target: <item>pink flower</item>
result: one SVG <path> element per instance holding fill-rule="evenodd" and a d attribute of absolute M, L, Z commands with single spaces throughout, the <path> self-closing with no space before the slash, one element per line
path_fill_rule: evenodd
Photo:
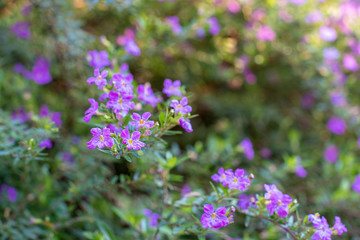
<path fill-rule="evenodd" d="M 204 213 L 201 218 L 201 222 L 204 228 L 209 228 L 213 227 L 214 228 L 218 228 L 223 227 L 229 224 L 229 221 L 227 217 L 225 216 L 226 212 L 226 208 L 224 207 L 220 207 L 215 210 L 215 212 L 214 213 L 214 208 L 211 204 L 208 204 L 204 205 Z"/>
<path fill-rule="evenodd" d="M 130 149 L 136 150 L 140 150 L 141 148 L 146 146 L 146 144 L 140 141 L 139 141 L 141 134 L 139 131 L 134 131 L 130 137 L 130 135 L 129 131 L 126 129 L 124 130 L 123 130 L 121 134 L 121 138 L 123 138 L 123 144 L 125 144 L 127 145 L 127 149 L 132 150 Z"/>
<path fill-rule="evenodd" d="M 111 135 L 110 129 L 108 128 L 104 128 L 103 130 L 99 128 L 93 128 L 92 127 L 91 132 L 93 135 L 92 139 L 87 143 L 89 149 L 94 149 L 97 147 L 100 149 L 104 148 L 105 146 L 110 148 L 111 147 L 114 145 L 114 142 L 110 135 Z"/>
<path fill-rule="evenodd" d="M 261 41 L 272 41 L 276 38 L 276 34 L 275 33 L 269 26 L 264 25 L 263 24 L 257 32 L 257 38 Z"/>

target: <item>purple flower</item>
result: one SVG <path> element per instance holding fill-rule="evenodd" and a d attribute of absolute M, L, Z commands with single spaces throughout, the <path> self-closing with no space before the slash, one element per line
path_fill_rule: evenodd
<path fill-rule="evenodd" d="M 175 109 L 175 113 L 179 113 L 186 115 L 186 114 L 191 112 L 192 111 L 192 107 L 188 105 L 188 101 L 187 97 L 183 97 L 180 101 L 180 102 L 177 100 L 172 100 L 170 106 Z"/>
<path fill-rule="evenodd" d="M 290 0 L 291 3 L 297 6 L 300 6 L 306 3 L 308 1 L 306 0 Z"/>
<path fill-rule="evenodd" d="M 335 106 L 345 106 L 347 103 L 346 99 L 344 95 L 338 92 L 332 92 L 330 95 L 330 99 L 332 104 Z"/>
<path fill-rule="evenodd" d="M 184 185 L 181 190 L 181 196 L 182 198 L 186 196 L 186 194 L 190 193 L 191 191 L 191 187 L 188 185 Z"/>
<path fill-rule="evenodd" d="M 240 144 L 240 145 L 243 149 L 246 157 L 247 159 L 252 160 L 254 157 L 254 152 L 252 143 L 250 139 L 248 138 L 244 139 Z"/>
<path fill-rule="evenodd" d="M 347 232 L 347 228 L 345 226 L 341 221 L 341 218 L 337 216 L 335 216 L 335 223 L 333 227 L 333 229 L 337 232 L 333 234 L 337 235 L 341 235 L 345 232 Z"/>
<path fill-rule="evenodd" d="M 267 193 L 269 197 L 270 203 L 266 206 L 267 210 L 269 210 L 271 216 L 272 215 L 275 213 L 273 212 L 277 212 L 278 216 L 281 217 L 287 217 L 289 210 L 289 205 L 292 201 L 291 197 L 289 195 L 285 194 L 284 194 L 278 190 L 274 190 L 276 191 L 271 192 L 271 195 L 269 192 Z M 266 186 L 266 185 L 267 184 L 263 185 Z"/>
<path fill-rule="evenodd" d="M 94 83 L 98 86 L 99 89 L 101 89 L 106 86 L 107 82 L 106 78 L 108 74 L 108 72 L 109 71 L 105 70 L 100 73 L 100 70 L 97 68 L 95 68 L 94 73 L 94 77 L 91 77 L 87 79 L 88 84 L 91 85 Z"/>
<path fill-rule="evenodd" d="M 241 7 L 238 1 L 234 0 L 231 0 L 227 2 L 227 9 L 232 13 L 238 13 L 241 9 Z"/>
<path fill-rule="evenodd" d="M 150 112 L 146 112 L 141 115 L 143 116 L 141 116 L 137 113 L 133 113 L 132 118 L 132 119 L 136 121 L 133 121 L 129 122 L 129 124 L 136 127 L 136 131 L 137 130 L 142 127 L 144 127 L 148 129 L 153 127 L 154 125 L 154 121 L 148 121 L 149 117 L 150 119 L 151 114 Z"/>
<path fill-rule="evenodd" d="M 126 42 L 125 47 L 125 51 L 130 54 L 135 56 L 139 56 L 141 55 L 141 51 L 139 47 L 136 44 L 134 40 L 130 40 Z"/>
<path fill-rule="evenodd" d="M 340 57 L 340 53 L 339 50 L 338 50 L 334 47 L 328 47 L 323 50 L 323 57 L 327 60 L 335 60 L 339 58 Z"/>
<path fill-rule="evenodd" d="M 169 16 L 171 17 L 167 17 L 165 21 L 166 21 L 167 24 L 171 27 L 174 34 L 179 35 L 181 33 L 182 29 L 180 24 L 179 23 L 179 18 L 176 16 Z"/>
<path fill-rule="evenodd" d="M 270 199 L 273 193 L 280 192 L 277 188 L 276 185 L 272 184 L 274 185 L 270 185 L 264 184 L 264 187 L 267 192 L 266 192 L 264 196 L 266 200 L 267 199 Z"/>
<path fill-rule="evenodd" d="M 257 34 L 257 38 L 261 41 L 272 41 L 276 38 L 276 34 L 275 33 L 269 26 L 263 25 L 258 29 Z"/>
<path fill-rule="evenodd" d="M 133 84 L 132 86 L 133 79 L 133 75 L 131 74 L 125 74 L 118 73 L 114 74 L 111 81 L 115 83 L 115 86 L 118 91 L 124 96 L 129 96 L 129 97 L 133 95 Z"/>
<path fill-rule="evenodd" d="M 323 26 L 319 28 L 319 32 L 320 38 L 324 40 L 324 41 L 331 42 L 336 40 L 337 38 L 337 34 L 336 30 L 331 27 L 325 26 Z"/>
<path fill-rule="evenodd" d="M 227 180 L 228 188 L 231 189 L 237 189 L 241 191 L 243 191 L 247 190 L 249 185 L 250 185 L 250 180 L 246 175 L 245 177 L 245 173 L 244 169 L 237 169 L 236 168 L 235 173 L 231 172 L 226 172 L 227 176 L 228 182 Z"/>
<path fill-rule="evenodd" d="M 346 130 L 346 124 L 344 120 L 340 118 L 336 117 L 330 117 L 330 118 L 327 123 L 327 127 L 329 131 L 335 134 L 340 135 L 344 134 Z"/>
<path fill-rule="evenodd" d="M 52 141 L 51 143 L 50 139 L 47 139 L 43 140 L 41 143 L 40 141 L 39 147 L 41 148 L 45 147 L 43 148 L 52 148 Z"/>
<path fill-rule="evenodd" d="M 11 202 L 16 202 L 17 198 L 17 190 L 13 187 L 9 186 L 5 184 L 2 184 L 0 188 L 0 202 L 2 198 L 5 194 L 7 195 L 7 199 Z"/>
<path fill-rule="evenodd" d="M 137 91 L 139 95 L 138 99 L 141 101 L 146 102 L 144 103 L 149 104 L 153 106 L 154 108 L 156 105 L 156 104 L 162 101 L 161 99 L 156 97 L 154 94 L 152 88 L 151 90 L 151 86 L 149 83 L 145 83 L 145 85 L 140 84 L 137 89 Z"/>
<path fill-rule="evenodd" d="M 47 117 L 51 114 L 47 105 L 45 104 L 43 104 L 40 109 L 39 113 L 39 117 L 41 118 L 43 117 Z"/>
<path fill-rule="evenodd" d="M 189 132 L 193 132 L 193 129 L 189 119 L 184 119 L 186 118 L 182 117 L 179 120 L 179 125 L 185 129 L 185 131 Z"/>
<path fill-rule="evenodd" d="M 325 149 L 323 153 L 323 157 L 330 163 L 334 163 L 338 160 L 338 156 L 339 152 L 337 147 L 335 145 L 331 145 L 329 146 Z"/>
<path fill-rule="evenodd" d="M 73 164 L 75 160 L 73 155 L 69 152 L 61 152 L 60 155 L 61 160 L 65 163 L 69 164 Z"/>
<path fill-rule="evenodd" d="M 129 101 L 131 100 L 131 97 L 122 97 L 122 95 L 117 92 L 113 91 L 110 91 L 109 94 L 109 100 L 106 105 L 107 108 L 112 108 L 114 112 L 114 113 L 119 114 L 117 113 L 122 113 L 125 115 L 127 115 L 128 111 L 135 108 L 135 104 L 133 101 Z"/>
<path fill-rule="evenodd" d="M 160 219 L 160 215 L 156 213 L 154 213 L 150 210 L 148 209 L 144 209 L 143 214 L 144 212 L 144 215 L 148 218 L 149 222 L 149 226 L 152 227 L 156 227 L 158 224 L 158 220 Z"/>
<path fill-rule="evenodd" d="M 250 195 L 243 194 L 239 195 L 239 200 L 237 205 L 242 209 L 244 210 L 248 210 L 250 208 L 255 208 L 256 210 L 257 206 L 256 204 L 257 200 L 256 197 L 254 195 Z"/>
<path fill-rule="evenodd" d="M 123 138 L 123 144 L 126 144 L 128 149 L 130 150 L 132 149 L 136 150 L 140 150 L 141 148 L 146 146 L 146 144 L 140 141 L 139 141 L 141 134 L 139 131 L 134 131 L 130 138 L 130 134 L 128 130 L 126 129 L 124 130 L 123 130 L 121 134 L 121 138 Z"/>
<path fill-rule="evenodd" d="M 302 167 L 304 166 L 299 165 L 295 167 L 295 172 L 297 176 L 301 178 L 305 178 L 307 175 L 307 171 Z"/>
<path fill-rule="evenodd" d="M 90 101 L 91 107 L 85 111 L 84 121 L 88 123 L 93 115 L 96 114 L 96 113 L 98 109 L 98 104 L 95 99 L 90 98 L 89 100 L 88 98 L 89 103 Z"/>
<path fill-rule="evenodd" d="M 308 218 L 309 221 L 312 222 L 316 231 L 313 235 L 312 238 L 314 240 L 331 240 L 332 231 L 329 227 L 329 226 L 325 217 L 320 218 L 320 215 L 318 214 L 312 215 L 314 214 L 310 214 Z"/>
<path fill-rule="evenodd" d="M 31 77 L 34 81 L 36 83 L 42 85 L 51 82 L 52 78 L 50 72 L 50 61 L 43 57 L 37 57 L 34 64 L 31 75 Z"/>
<path fill-rule="evenodd" d="M 109 128 L 111 133 L 115 133 L 116 134 L 121 133 L 123 129 L 121 127 L 117 128 L 119 127 L 115 127 L 117 126 L 113 124 L 109 124 L 105 127 Z"/>
<path fill-rule="evenodd" d="M 89 61 L 89 65 L 94 68 L 102 69 L 102 68 L 110 65 L 110 61 L 108 59 L 108 53 L 105 51 L 98 51 L 94 50 L 88 52 L 87 60 Z"/>
<path fill-rule="evenodd" d="M 211 204 L 208 204 L 204 205 L 204 213 L 201 218 L 201 222 L 203 226 L 203 228 L 209 228 L 213 227 L 214 228 L 218 228 L 223 227 L 229 224 L 228 218 L 225 216 L 226 212 L 226 208 L 224 207 L 220 207 L 215 210 L 215 212 L 214 213 L 214 208 Z"/>
<path fill-rule="evenodd" d="M 350 54 L 345 54 L 343 58 L 343 64 L 344 68 L 350 71 L 354 71 L 354 72 L 358 70 L 359 68 L 359 66 L 354 56 Z"/>
<path fill-rule="evenodd" d="M 232 173 L 233 170 L 231 169 L 224 170 L 224 168 L 220 168 L 218 171 L 218 174 L 215 174 L 211 176 L 211 178 L 213 181 L 222 183 L 224 187 L 228 184 L 230 173 Z"/>
<path fill-rule="evenodd" d="M 51 115 L 51 121 L 56 125 L 60 127 L 62 124 L 61 117 L 61 113 L 59 112 L 52 112 Z"/>
<path fill-rule="evenodd" d="M 11 26 L 11 30 L 13 34 L 20 38 L 26 39 L 30 39 L 31 37 L 30 27 L 30 23 L 28 22 L 16 22 Z"/>
<path fill-rule="evenodd" d="M 268 148 L 262 148 L 260 151 L 260 155 L 264 158 L 270 158 L 272 155 L 272 151 Z"/>
<path fill-rule="evenodd" d="M 99 97 L 99 101 L 105 101 L 108 97 L 108 93 L 104 93 L 106 92 L 102 93 Z"/>
<path fill-rule="evenodd" d="M 26 122 L 31 116 L 31 114 L 30 113 L 26 113 L 24 109 L 24 108 L 20 107 L 22 108 L 17 109 L 17 110 L 12 112 L 11 115 L 12 120 L 18 121 L 22 123 Z"/>
<path fill-rule="evenodd" d="M 352 190 L 353 190 L 359 193 L 360 195 L 360 174 L 356 176 L 354 181 L 352 185 Z"/>
<path fill-rule="evenodd" d="M 196 33 L 199 38 L 204 38 L 206 34 L 205 30 L 203 29 L 205 28 L 199 27 L 196 29 Z"/>
<path fill-rule="evenodd" d="M 122 46 L 126 44 L 129 41 L 133 40 L 135 38 L 135 34 L 134 30 L 133 30 L 129 28 L 125 29 L 125 30 L 123 35 L 119 35 L 117 38 L 117 43 Z"/>
<path fill-rule="evenodd" d="M 165 94 L 169 97 L 171 97 L 173 95 L 178 96 L 182 96 L 182 93 L 180 89 L 181 85 L 181 84 L 180 80 L 175 80 L 174 82 L 170 79 L 165 79 L 164 83 L 164 87 L 163 92 Z"/>
<path fill-rule="evenodd" d="M 308 14 L 305 18 L 305 22 L 309 24 L 311 24 L 316 23 L 321 21 L 323 17 L 323 14 L 319 11 L 316 10 Z"/>
<path fill-rule="evenodd" d="M 111 137 L 111 133 L 109 128 L 99 129 L 101 128 L 93 128 L 92 127 L 91 132 L 93 135 L 92 139 L 87 143 L 89 149 L 94 149 L 97 147 L 100 149 L 104 148 L 105 146 L 109 148 L 113 146 L 114 144 L 114 142 L 112 138 Z"/>
<path fill-rule="evenodd" d="M 16 63 L 14 66 L 14 71 L 20 74 L 26 79 L 31 80 L 32 78 L 32 72 L 31 72 L 27 69 L 20 63 Z"/>
<path fill-rule="evenodd" d="M 218 23 L 218 21 L 216 17 L 211 17 L 207 19 L 210 26 L 209 30 L 210 34 L 215 35 L 217 35 L 220 31 L 220 27 Z"/>
<path fill-rule="evenodd" d="M 62 124 L 61 117 L 61 113 L 59 112 L 50 112 L 47 105 L 45 104 L 43 104 L 40 109 L 39 116 L 41 118 L 45 117 L 49 117 L 52 122 L 56 125 L 60 127 Z"/>

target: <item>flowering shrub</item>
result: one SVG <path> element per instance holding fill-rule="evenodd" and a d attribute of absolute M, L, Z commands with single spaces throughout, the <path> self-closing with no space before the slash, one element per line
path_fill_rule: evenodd
<path fill-rule="evenodd" d="M 151 1 L 129 0 L 81 0 L 71 1 L 34 0 L 30 1 L 6 1 L 0 5 L 0 107 L 0 158 L 3 166 L 0 170 L 0 239 L 296 239 L 301 240 L 358 239 L 360 230 L 357 207 L 360 195 L 360 170 L 357 158 L 360 146 L 358 80 L 360 45 L 358 23 L 360 4 L 355 0 L 323 1 L 292 0 L 274 1 L 246 0 Z"/>

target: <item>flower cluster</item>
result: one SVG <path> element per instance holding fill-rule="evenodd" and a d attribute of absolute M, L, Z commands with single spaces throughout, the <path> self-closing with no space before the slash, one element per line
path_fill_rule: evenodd
<path fill-rule="evenodd" d="M 222 183 L 224 187 L 226 186 L 230 189 L 237 189 L 241 191 L 243 191 L 247 190 L 250 184 L 250 180 L 248 176 L 245 175 L 245 173 L 244 169 L 236 169 L 234 173 L 232 169 L 230 169 L 224 170 L 224 168 L 220 168 L 217 174 L 212 175 L 211 179 L 216 182 L 218 182 Z"/>
<path fill-rule="evenodd" d="M 268 211 L 269 209 L 270 215 L 273 215 L 275 211 L 279 217 L 287 217 L 287 216 L 289 212 L 289 205 L 292 201 L 291 197 L 290 196 L 279 191 L 275 185 L 269 185 L 265 184 L 264 187 L 267 192 L 266 192 L 264 196 L 267 201 L 268 199 L 266 207 Z"/>
<path fill-rule="evenodd" d="M 109 148 L 114 154 L 124 151 L 125 149 L 132 150 L 139 150 L 146 146 L 146 140 L 155 132 L 159 131 L 159 125 L 150 119 L 152 114 L 149 112 L 138 113 L 133 111 L 140 111 L 148 105 L 151 105 L 154 109 L 159 103 L 163 102 L 163 98 L 157 94 L 155 95 L 151 87 L 150 83 L 141 84 L 137 85 L 134 81 L 134 77 L 129 71 L 129 66 L 125 63 L 120 66 L 119 72 L 111 73 L 113 72 L 101 68 L 109 65 L 108 54 L 105 52 L 90 51 L 88 55 L 89 66 L 94 67 L 94 76 L 87 79 L 89 85 L 95 84 L 101 92 L 98 103 L 93 97 L 88 99 L 91 105 L 85 112 L 84 121 L 89 122 L 93 116 L 99 115 L 108 118 L 107 122 L 113 121 L 104 128 L 94 128 L 90 130 L 93 135 L 92 139 L 88 143 L 88 148 L 93 149 L 97 148 L 101 149 L 105 147 Z M 165 78 L 163 92 L 169 99 L 165 102 L 165 106 L 173 108 L 170 112 L 172 118 L 169 122 L 172 124 L 176 123 L 183 127 L 188 133 L 193 131 L 189 118 L 192 108 L 188 103 L 188 98 L 182 95 L 184 91 L 179 80 L 173 81 Z M 134 37 L 132 31 L 127 30 L 124 36 L 118 37 L 118 44 L 125 44 Z"/>
<path fill-rule="evenodd" d="M 331 236 L 334 235 L 341 235 L 345 232 L 347 232 L 347 228 L 345 226 L 341 221 L 340 217 L 336 216 L 335 218 L 335 222 L 334 227 L 330 228 L 326 218 L 324 217 L 320 217 L 320 214 L 316 213 L 317 214 L 312 214 L 308 215 L 308 221 L 313 223 L 313 226 L 315 230 L 315 232 L 312 237 L 313 240 L 331 240 Z"/>

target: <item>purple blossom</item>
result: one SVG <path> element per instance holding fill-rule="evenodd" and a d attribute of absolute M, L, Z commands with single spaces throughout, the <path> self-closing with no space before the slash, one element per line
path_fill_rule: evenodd
<path fill-rule="evenodd" d="M 224 168 L 220 168 L 218 171 L 218 174 L 215 174 L 211 176 L 211 178 L 213 181 L 222 183 L 224 187 L 228 184 L 230 173 L 232 173 L 233 170 L 231 169 L 224 170 Z"/>
<path fill-rule="evenodd" d="M 85 111 L 84 121 L 88 123 L 93 115 L 96 114 L 96 113 L 98 109 L 98 104 L 95 99 L 90 98 L 89 100 L 88 98 L 89 103 L 90 101 L 91 107 Z"/>
<path fill-rule="evenodd" d="M 132 150 L 130 149 L 136 150 L 140 150 L 141 148 L 146 146 L 146 144 L 140 141 L 141 134 L 139 131 L 135 131 L 130 135 L 129 131 L 126 129 L 124 130 L 123 130 L 121 134 L 121 138 L 123 138 L 123 144 L 125 144 L 127 145 L 127 149 Z"/>
<path fill-rule="evenodd" d="M 209 228 L 213 227 L 214 228 L 218 228 L 223 227 L 229 224 L 229 221 L 227 217 L 225 216 L 226 212 L 226 208 L 224 207 L 220 207 L 215 210 L 215 212 L 214 213 L 214 208 L 211 204 L 207 204 L 205 205 L 204 206 L 204 213 L 201 218 L 201 222 L 203 226 L 203 228 Z"/>
<path fill-rule="evenodd" d="M 99 129 L 101 128 L 93 128 L 92 127 L 91 132 L 93 135 L 92 139 L 87 143 L 89 149 L 94 149 L 97 147 L 100 149 L 104 148 L 105 146 L 109 148 L 113 146 L 114 144 L 114 142 L 112 138 L 111 137 L 111 133 L 109 128 Z"/>
<path fill-rule="evenodd" d="M 297 6 L 300 6 L 306 3 L 308 1 L 306 0 L 290 0 L 291 3 Z"/>
<path fill-rule="evenodd" d="M 332 231 L 329 227 L 329 226 L 325 217 L 320 218 L 320 215 L 318 214 L 312 215 L 314 214 L 310 214 L 308 218 L 309 221 L 313 223 L 315 230 L 316 230 L 312 237 L 313 240 L 331 240 Z"/>
<path fill-rule="evenodd" d="M 243 191 L 247 190 L 250 184 L 250 180 L 246 175 L 245 177 L 245 173 L 244 169 L 237 169 L 236 168 L 235 173 L 231 172 L 226 172 L 227 176 L 227 180 L 228 188 L 231 189 L 237 189 L 241 191 Z"/>
<path fill-rule="evenodd" d="M 248 138 L 247 138 L 245 139 L 240 143 L 240 148 L 241 146 L 244 151 L 245 155 L 247 159 L 252 160 L 254 157 L 254 152 L 252 143 L 250 139 Z"/>
<path fill-rule="evenodd" d="M 241 7 L 238 1 L 236 0 L 231 0 L 227 2 L 227 9 L 232 13 L 238 13 L 241 9 Z"/>
<path fill-rule="evenodd" d="M 41 118 L 47 117 L 50 118 L 51 122 L 52 122 L 56 125 L 60 127 L 62 124 L 61 117 L 61 113 L 59 112 L 50 112 L 47 105 L 45 104 L 43 104 L 40 109 L 39 116 Z"/>
<path fill-rule="evenodd" d="M 132 96 L 133 94 L 133 84 L 132 86 L 133 79 L 133 75 L 128 73 L 129 74 L 125 74 L 118 73 L 114 74 L 111 81 L 115 83 L 115 86 L 118 91 L 124 96 Z"/>
<path fill-rule="evenodd" d="M 45 104 L 43 104 L 40 109 L 39 113 L 39 117 L 41 118 L 44 117 L 48 117 L 51 113 L 47 105 Z"/>
<path fill-rule="evenodd" d="M 287 217 L 289 210 L 289 205 L 292 201 L 291 197 L 288 195 L 281 192 L 275 187 L 277 189 L 264 194 L 268 196 L 268 198 L 266 196 L 264 197 L 270 200 L 270 202 L 266 207 L 268 211 L 269 209 L 270 215 L 273 215 L 276 211 L 279 217 Z M 265 183 L 265 189 L 267 185 Z"/>
<path fill-rule="evenodd" d="M 303 166 L 299 165 L 295 167 L 295 172 L 297 176 L 301 178 L 305 178 L 307 176 L 307 172 L 304 168 Z"/>
<path fill-rule="evenodd" d="M 15 35 L 20 38 L 26 39 L 30 39 L 31 37 L 30 27 L 30 23 L 28 22 L 15 22 L 11 27 L 11 32 Z"/>
<path fill-rule="evenodd" d="M 32 4 L 28 4 L 26 5 L 22 8 L 21 12 L 23 16 L 28 16 L 30 13 L 32 9 Z"/>
<path fill-rule="evenodd" d="M 135 126 L 137 131 L 140 127 L 144 127 L 148 129 L 153 127 L 154 125 L 154 121 L 148 121 L 149 117 L 150 119 L 151 114 L 150 112 L 146 112 L 141 115 L 137 113 L 133 113 L 132 118 L 133 120 L 135 120 L 128 123 L 132 126 Z"/>
<path fill-rule="evenodd" d="M 43 140 L 41 143 L 40 141 L 39 147 L 42 148 L 52 148 L 52 141 L 51 143 L 50 139 L 47 139 Z"/>
<path fill-rule="evenodd" d="M 105 127 L 109 128 L 111 133 L 115 133 L 116 134 L 121 133 L 123 129 L 121 127 L 117 127 L 117 126 L 113 124 L 109 124 Z"/>
<path fill-rule="evenodd" d="M 189 119 L 184 119 L 186 118 L 182 117 L 179 120 L 179 125 L 185 129 L 185 131 L 189 132 L 193 132 L 193 129 Z"/>
<path fill-rule="evenodd" d="M 188 185 L 184 185 L 181 190 L 181 196 L 182 198 L 186 196 L 186 194 L 190 193 L 191 191 L 191 187 Z"/>
<path fill-rule="evenodd" d="M 338 92 L 332 92 L 330 95 L 330 99 L 332 104 L 335 106 L 345 106 L 347 103 L 346 99 L 344 95 Z"/>
<path fill-rule="evenodd" d="M 335 163 L 338 159 L 339 152 L 337 147 L 335 145 L 331 145 L 329 146 L 325 149 L 323 153 L 323 157 L 330 163 Z"/>
<path fill-rule="evenodd" d="M 181 85 L 181 84 L 180 80 L 177 80 L 173 81 L 170 79 L 165 79 L 164 83 L 164 87 L 163 92 L 165 94 L 169 97 L 174 96 L 172 95 L 178 96 L 182 96 L 182 93 L 180 89 Z"/>
<path fill-rule="evenodd" d="M 217 35 L 220 31 L 220 24 L 219 26 L 218 21 L 216 17 L 211 17 L 207 19 L 210 26 L 209 31 L 211 35 Z"/>
<path fill-rule="evenodd" d="M 43 57 L 37 57 L 36 59 L 30 75 L 34 82 L 41 85 L 51 82 L 52 78 L 50 72 L 50 61 Z"/>
<path fill-rule="evenodd" d="M 320 38 L 324 40 L 324 41 L 331 42 L 335 41 L 337 38 L 337 34 L 336 30 L 331 27 L 325 26 L 323 26 L 319 28 L 319 32 Z"/>
<path fill-rule="evenodd" d="M 339 50 L 334 47 L 328 47 L 323 50 L 323 57 L 327 60 L 335 60 L 339 58 L 340 57 L 340 53 Z"/>
<path fill-rule="evenodd" d="M 100 73 L 100 70 L 97 68 L 95 68 L 94 71 L 94 77 L 91 77 L 87 79 L 88 84 L 91 85 L 95 83 L 95 85 L 97 85 L 99 89 L 103 89 L 106 86 L 107 82 L 106 78 L 108 74 L 108 72 L 109 71 L 105 70 Z"/>
<path fill-rule="evenodd" d="M 16 63 L 14 66 L 14 71 L 20 74 L 26 79 L 31 80 L 32 78 L 32 72 L 27 69 L 20 63 Z"/>
<path fill-rule="evenodd" d="M 103 93 L 99 96 L 99 101 L 105 101 L 108 97 L 109 94 L 105 92 Z"/>
<path fill-rule="evenodd" d="M 272 151 L 268 148 L 262 148 L 260 151 L 260 155 L 264 158 L 270 158 L 272 155 Z"/>
<path fill-rule="evenodd" d="M 270 199 L 273 193 L 280 192 L 277 188 L 276 185 L 272 184 L 274 185 L 270 185 L 264 184 L 264 187 L 266 191 L 265 196 L 264 194 L 265 199 Z"/>
<path fill-rule="evenodd" d="M 359 68 L 359 66 L 357 62 L 355 57 L 353 55 L 349 54 L 345 54 L 343 58 L 343 64 L 344 68 L 350 71 L 354 71 L 354 72 L 358 70 Z"/>
<path fill-rule="evenodd" d="M 125 47 L 125 51 L 130 54 L 134 56 L 139 56 L 141 55 L 141 51 L 139 47 L 136 44 L 134 40 L 130 40 L 126 42 Z"/>
<path fill-rule="evenodd" d="M 103 68 L 110 65 L 111 63 L 108 59 L 108 53 L 105 51 L 98 51 L 94 50 L 88 52 L 87 59 L 89 61 L 89 65 L 94 68 L 102 69 Z"/>
<path fill-rule="evenodd" d="M 179 18 L 176 16 L 170 16 L 165 19 L 166 23 L 171 27 L 174 34 L 179 35 L 181 33 L 182 29 L 182 28 L 179 22 Z"/>
<path fill-rule="evenodd" d="M 250 208 L 257 208 L 256 202 L 257 202 L 256 196 L 252 195 L 241 194 L 240 196 L 239 194 L 239 200 L 237 205 L 242 209 L 244 210 L 248 210 Z"/>
<path fill-rule="evenodd" d="M 55 125 L 60 127 L 62 124 L 61 117 L 61 113 L 59 112 L 52 112 L 51 115 L 51 120 Z"/>
<path fill-rule="evenodd" d="M 199 38 L 204 38 L 206 34 L 205 30 L 203 29 L 205 28 L 199 27 L 196 29 L 196 33 Z"/>
<path fill-rule="evenodd" d="M 141 101 L 146 102 L 144 103 L 149 104 L 153 106 L 154 108 L 156 105 L 156 104 L 162 101 L 161 99 L 156 97 L 154 94 L 152 88 L 151 90 L 151 86 L 149 83 L 145 83 L 145 85 L 140 84 L 137 89 L 137 91 L 139 95 L 138 99 Z"/>
<path fill-rule="evenodd" d="M 143 212 L 146 217 L 147 217 L 149 221 L 149 225 L 150 227 L 154 227 L 158 226 L 158 222 L 160 218 L 160 215 L 156 213 L 154 213 L 150 210 L 145 208 Z"/>
<path fill-rule="evenodd" d="M 323 14 L 319 11 L 316 10 L 308 14 L 305 18 L 305 22 L 309 24 L 311 24 L 316 23 L 321 21 L 323 17 Z"/>
<path fill-rule="evenodd" d="M 352 185 L 352 190 L 353 190 L 359 193 L 360 195 L 360 174 L 356 176 L 354 181 Z"/>
<path fill-rule="evenodd" d="M 7 195 L 7 199 L 11 202 L 16 202 L 17 198 L 17 190 L 13 187 L 9 186 L 5 184 L 2 184 L 0 187 L 0 201 L 1 201 L 3 196 L 6 195 Z"/>
<path fill-rule="evenodd" d="M 73 164 L 75 161 L 74 156 L 69 152 L 61 152 L 60 155 L 61 160 L 65 163 L 69 164 Z"/>
<path fill-rule="evenodd" d="M 333 117 L 335 116 L 331 117 L 330 118 L 327 123 L 327 127 L 329 131 L 335 134 L 340 135 L 344 134 L 346 130 L 346 124 L 344 120 L 338 117 Z"/>
<path fill-rule="evenodd" d="M 132 100 L 131 102 L 132 95 L 131 97 L 125 96 L 127 97 L 123 97 L 120 93 L 114 91 L 110 91 L 109 94 L 109 100 L 106 105 L 107 108 L 112 108 L 114 112 L 114 113 L 119 114 L 127 115 L 128 111 L 135 108 L 135 104 Z"/>
<path fill-rule="evenodd" d="M 345 226 L 341 221 L 341 218 L 337 216 L 335 216 L 335 223 L 333 227 L 333 229 L 337 232 L 333 234 L 337 235 L 341 235 L 345 232 L 347 232 L 347 228 Z"/>
<path fill-rule="evenodd" d="M 12 112 L 11 115 L 12 120 L 18 121 L 22 123 L 26 122 L 31 116 L 31 114 L 30 113 L 26 113 L 24 109 L 24 108 L 20 107 L 22 108 L 17 109 L 17 110 Z"/>
<path fill-rule="evenodd" d="M 184 115 L 191 112 L 192 111 L 192 107 L 188 105 L 188 101 L 187 97 L 183 97 L 180 101 L 180 102 L 177 100 L 172 100 L 170 106 L 175 109 L 175 113 L 180 113 Z"/>
<path fill-rule="evenodd" d="M 135 37 L 135 33 L 133 29 L 128 28 L 126 29 L 125 30 L 123 35 L 119 35 L 117 38 L 117 43 L 122 46 L 125 45 L 126 45 L 127 42 L 133 40 Z"/>
<path fill-rule="evenodd" d="M 276 34 L 275 33 L 270 27 L 266 25 L 263 25 L 258 29 L 257 34 L 257 39 L 261 41 L 272 41 L 276 38 Z"/>

